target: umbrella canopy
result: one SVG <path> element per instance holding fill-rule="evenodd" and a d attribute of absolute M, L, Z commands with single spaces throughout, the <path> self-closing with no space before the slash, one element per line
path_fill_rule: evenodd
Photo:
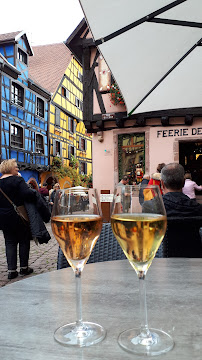
<path fill-rule="evenodd" d="M 161 110 L 195 107 L 202 107 L 202 74 L 201 70 L 202 60 L 202 49 L 201 45 L 202 35 L 202 0 L 179 0 L 175 1 L 163 0 L 104 0 L 100 1 L 88 0 L 79 0 L 94 38 L 95 43 L 105 59 L 121 91 L 124 98 L 128 114 L 140 113 Z"/>

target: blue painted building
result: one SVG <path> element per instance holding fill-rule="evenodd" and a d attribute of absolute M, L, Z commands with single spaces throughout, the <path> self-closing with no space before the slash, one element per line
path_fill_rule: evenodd
<path fill-rule="evenodd" d="M 49 106 L 51 94 L 32 79 L 29 78 L 29 57 L 34 55 L 32 49 L 24 32 L 15 32 L 6 34 L 0 35 L 0 148 L 1 152 L 0 157 L 0 161 L 11 158 L 16 158 L 18 164 L 22 175 L 27 182 L 32 182 L 35 187 L 40 183 L 40 174 L 45 171 L 49 170 Z"/>

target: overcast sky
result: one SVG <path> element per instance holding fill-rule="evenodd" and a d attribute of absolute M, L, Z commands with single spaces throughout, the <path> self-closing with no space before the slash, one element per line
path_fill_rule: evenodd
<path fill-rule="evenodd" d="M 56 43 L 65 41 L 82 19 L 84 17 L 78 0 L 57 0 L 53 1 L 47 0 L 32 0 L 34 1 L 26 0 L 9 0 L 5 1 L 1 0 L 0 10 L 1 14 L 0 29 L 0 34 L 24 30 L 26 33 L 31 46 L 46 44 Z"/>

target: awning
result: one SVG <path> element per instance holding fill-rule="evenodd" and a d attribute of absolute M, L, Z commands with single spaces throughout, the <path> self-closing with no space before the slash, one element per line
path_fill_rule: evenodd
<path fill-rule="evenodd" d="M 176 1 L 160 0 L 104 0 L 100 1 L 90 0 L 79 0 L 92 33 L 95 43 L 104 57 L 121 91 L 124 98 L 128 114 L 131 114 L 170 109 L 202 107 L 202 49 L 201 45 L 202 35 L 202 0 L 180 0 Z"/>

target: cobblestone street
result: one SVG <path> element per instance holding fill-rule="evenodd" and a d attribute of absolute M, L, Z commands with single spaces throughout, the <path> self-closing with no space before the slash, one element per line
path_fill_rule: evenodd
<path fill-rule="evenodd" d="M 57 266 L 57 260 L 58 244 L 53 235 L 51 230 L 51 226 L 50 221 L 46 226 L 52 238 L 49 240 L 48 244 L 36 245 L 34 241 L 31 241 L 30 254 L 29 262 L 29 266 L 34 269 L 34 273 L 28 276 L 34 276 L 49 271 L 56 270 Z M 26 277 L 17 276 L 17 278 L 12 280 L 8 280 L 7 264 L 5 250 L 5 246 L 4 239 L 2 231 L 0 231 L 0 287 L 4 286 L 13 282 L 19 281 Z M 18 258 L 18 272 L 19 270 L 19 256 Z"/>

